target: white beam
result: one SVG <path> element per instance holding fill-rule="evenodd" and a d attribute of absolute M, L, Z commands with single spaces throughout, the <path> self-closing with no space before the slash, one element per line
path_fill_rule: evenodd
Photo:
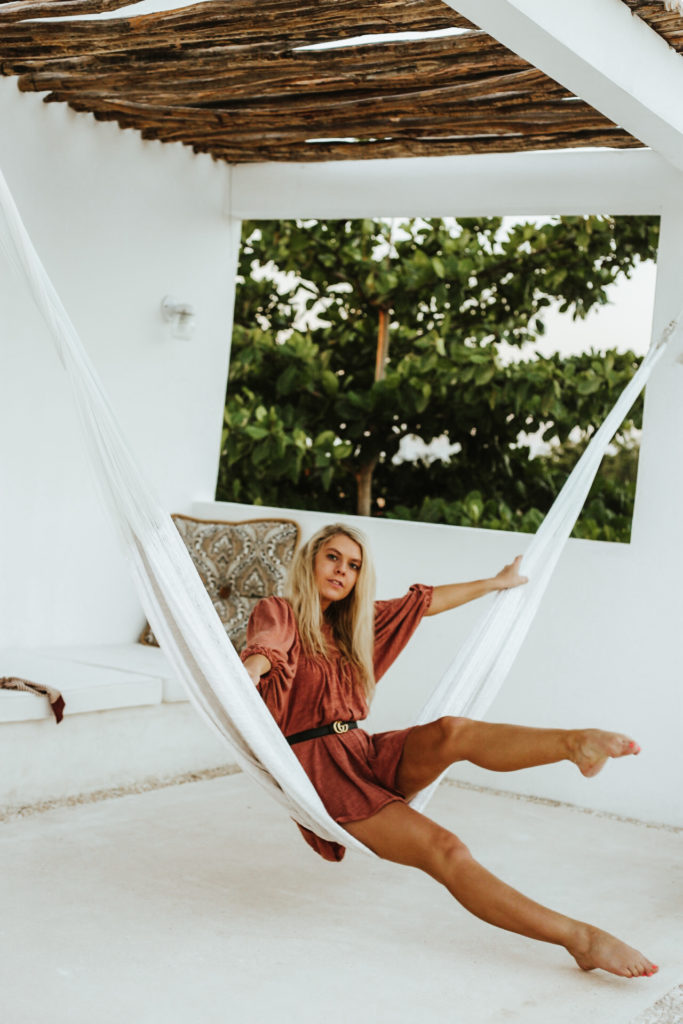
<path fill-rule="evenodd" d="M 584 214 L 593 213 L 636 214 L 660 212 L 667 198 L 683 192 L 683 176 L 653 152 L 644 151 L 574 151 L 315 163 L 239 165 L 233 168 L 227 213 L 241 219 L 380 217 Z"/>
<path fill-rule="evenodd" d="M 466 16 L 502 43 L 579 96 L 681 170 L 683 163 L 683 58 L 620 0 L 449 0 L 449 6 Z"/>

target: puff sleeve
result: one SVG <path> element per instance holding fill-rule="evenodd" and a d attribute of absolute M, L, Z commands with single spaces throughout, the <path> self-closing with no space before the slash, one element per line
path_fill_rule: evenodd
<path fill-rule="evenodd" d="M 407 644 L 425 614 L 429 609 L 432 599 L 433 587 L 421 584 L 413 584 L 405 596 L 400 598 L 375 602 L 374 645 L 374 667 L 376 680 L 380 679 Z"/>
<path fill-rule="evenodd" d="M 247 645 L 240 654 L 242 661 L 254 654 L 263 654 L 271 663 L 271 670 L 263 676 L 258 687 L 262 694 L 267 687 L 275 686 L 276 690 L 283 693 L 290 688 L 296 673 L 299 657 L 300 645 L 294 615 L 290 605 L 285 599 L 277 597 L 268 597 L 258 602 L 252 611 L 247 628 Z"/>

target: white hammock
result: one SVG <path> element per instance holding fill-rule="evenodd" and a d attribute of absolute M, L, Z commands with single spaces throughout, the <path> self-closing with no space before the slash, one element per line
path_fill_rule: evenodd
<path fill-rule="evenodd" d="M 237 762 L 285 806 L 293 818 L 323 838 L 370 852 L 328 815 L 319 797 L 248 676 L 228 638 L 189 555 L 169 515 L 158 504 L 138 470 L 87 355 L 25 231 L 5 181 L 0 172 L 0 238 L 23 269 L 36 302 L 51 332 L 74 393 L 95 474 L 106 504 L 121 531 L 132 570 L 146 614 L 166 656 L 186 686 L 192 701 L 212 726 L 232 746 Z M 646 382 L 663 350 L 663 341 L 674 331 L 675 320 L 649 353 L 586 450 L 531 543 L 524 560 L 524 571 L 532 581 L 522 588 L 499 593 L 418 717 L 420 724 L 445 714 L 482 715 L 495 697 L 525 637 L 564 544 L 583 505 L 606 447 Z M 433 787 L 412 801 L 420 809 L 426 804 Z"/>

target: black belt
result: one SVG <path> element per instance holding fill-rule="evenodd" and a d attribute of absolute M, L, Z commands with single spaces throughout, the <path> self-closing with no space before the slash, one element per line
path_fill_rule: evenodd
<path fill-rule="evenodd" d="M 328 725 L 298 732 L 285 737 L 288 743 L 292 745 L 307 740 L 331 734 L 335 734 L 340 735 L 357 728 L 359 724 L 355 721 L 344 722 L 339 720 Z"/>

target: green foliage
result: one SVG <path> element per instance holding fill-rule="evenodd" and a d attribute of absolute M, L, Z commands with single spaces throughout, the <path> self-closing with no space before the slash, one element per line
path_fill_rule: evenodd
<path fill-rule="evenodd" d="M 572 357 L 501 359 L 501 346 L 533 343 L 543 331 L 543 312 L 552 302 L 579 319 L 607 300 L 606 288 L 621 275 L 629 275 L 638 261 L 655 257 L 658 224 L 654 218 L 573 217 L 540 224 L 517 224 L 505 234 L 499 218 L 404 222 L 390 247 L 388 224 L 374 221 L 268 222 L 244 226 L 218 495 L 220 499 L 354 513 L 358 476 L 373 473 L 373 514 L 510 529 L 535 529 L 577 455 L 569 439 L 577 428 L 583 437 L 599 423 L 638 364 L 632 353 L 593 353 Z M 581 536 L 627 538 L 633 484 L 616 477 L 594 491 L 578 528 Z M 441 436 L 458 449 L 448 458 L 432 462 L 395 462 L 403 438 L 410 434 L 428 443 Z M 381 309 L 391 311 L 390 350 L 384 380 L 374 380 L 378 317 Z M 539 435 L 553 445 L 550 456 L 531 458 L 528 435 Z M 639 420 L 638 406 L 620 434 L 623 441 Z"/>
<path fill-rule="evenodd" d="M 480 490 L 469 491 L 463 498 L 425 497 L 418 507 L 398 504 L 391 514 L 393 518 L 484 528 L 534 533 L 578 458 L 582 447 L 569 444 L 566 449 L 559 449 L 547 458 L 534 460 L 537 478 L 530 474 L 527 479 L 517 478 L 513 488 L 494 480 L 484 498 Z M 596 479 L 572 536 L 592 540 L 629 541 L 635 491 L 636 449 L 624 444 L 605 459 L 601 476 Z"/>

